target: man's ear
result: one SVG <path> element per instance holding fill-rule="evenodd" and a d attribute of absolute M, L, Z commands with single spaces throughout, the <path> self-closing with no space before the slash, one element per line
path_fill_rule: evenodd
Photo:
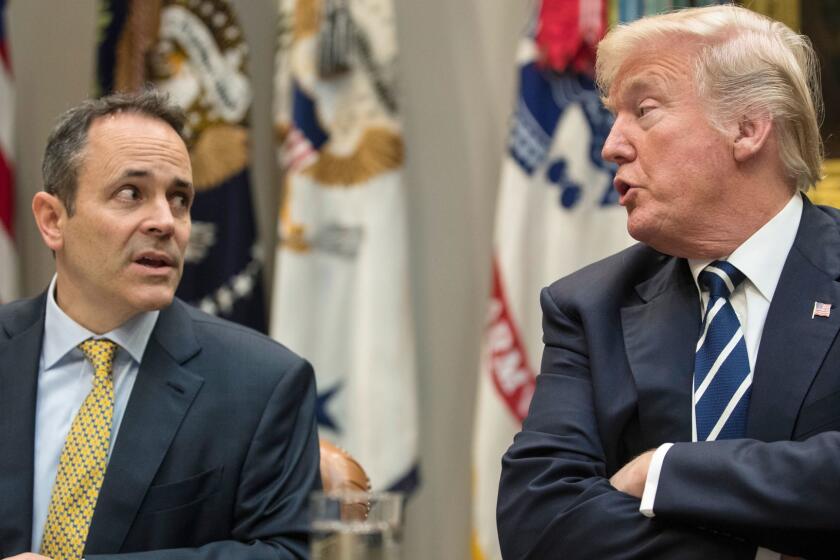
<path fill-rule="evenodd" d="M 745 115 L 739 123 L 737 135 L 734 140 L 734 157 L 737 162 L 745 162 L 756 154 L 761 151 L 768 141 L 773 128 L 773 122 L 770 115 Z"/>
<path fill-rule="evenodd" d="M 64 235 L 64 227 L 68 218 L 66 210 L 62 202 L 55 196 L 44 191 L 40 191 L 33 196 L 32 209 L 35 221 L 44 242 L 54 253 L 63 247 Z"/>

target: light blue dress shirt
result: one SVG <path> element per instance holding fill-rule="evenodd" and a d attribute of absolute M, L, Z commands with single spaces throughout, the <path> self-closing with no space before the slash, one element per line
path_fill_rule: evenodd
<path fill-rule="evenodd" d="M 102 335 L 96 335 L 75 322 L 60 309 L 54 298 L 56 278 L 54 277 L 49 287 L 45 313 L 45 330 L 39 365 L 36 408 L 34 461 L 32 551 L 37 552 L 40 548 L 52 489 L 56 476 L 61 452 L 72 421 L 92 387 L 93 367 L 76 346 L 88 338 L 107 338 L 120 345 L 115 355 L 112 373 L 114 382 L 115 402 L 110 443 L 109 458 L 137 375 L 143 354 L 158 317 L 159 311 L 140 313 L 116 329 Z"/>

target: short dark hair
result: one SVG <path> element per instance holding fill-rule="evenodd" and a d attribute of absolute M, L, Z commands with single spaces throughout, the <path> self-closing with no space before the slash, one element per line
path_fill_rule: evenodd
<path fill-rule="evenodd" d="M 146 90 L 139 93 L 116 93 L 96 99 L 90 99 L 66 111 L 58 118 L 57 123 L 49 135 L 42 164 L 42 173 L 45 191 L 57 197 L 64 205 L 69 215 L 73 215 L 75 196 L 78 184 L 78 174 L 87 140 L 88 131 L 93 122 L 100 117 L 118 113 L 134 113 L 165 121 L 187 144 L 183 129 L 186 118 L 184 112 L 177 106 L 171 103 L 167 94 L 154 90 Z"/>

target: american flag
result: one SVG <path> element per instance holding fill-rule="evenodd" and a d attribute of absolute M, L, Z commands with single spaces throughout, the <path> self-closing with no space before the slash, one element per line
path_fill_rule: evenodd
<path fill-rule="evenodd" d="M 14 154 L 12 148 L 12 141 L 14 125 L 14 95 L 10 56 L 7 44 L 5 30 L 5 14 L 6 0 L 0 0 L 0 302 L 9 301 L 17 297 L 17 259 L 13 243 L 14 231 L 13 226 L 14 208 L 13 185 L 13 166 Z"/>
<path fill-rule="evenodd" d="M 828 318 L 830 316 L 831 304 L 827 303 L 818 302 L 814 301 L 814 308 L 812 314 L 812 318 L 817 316 L 824 317 Z"/>

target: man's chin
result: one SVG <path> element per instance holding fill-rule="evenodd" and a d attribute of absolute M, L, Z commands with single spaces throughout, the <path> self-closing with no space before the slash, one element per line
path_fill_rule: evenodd
<path fill-rule="evenodd" d="M 141 312 L 157 311 L 169 306 L 173 301 L 175 292 L 174 288 L 162 287 L 148 287 L 139 289 L 133 296 L 134 304 L 134 308 Z"/>
<path fill-rule="evenodd" d="M 645 244 L 652 245 L 651 241 L 654 241 L 654 236 L 649 223 L 636 211 L 631 212 L 628 208 L 627 228 L 628 234 L 634 239 Z"/>
<path fill-rule="evenodd" d="M 677 256 L 673 254 L 674 248 L 673 239 L 669 238 L 662 229 L 659 222 L 655 222 L 652 220 L 644 220 L 639 214 L 628 216 L 627 231 L 632 238 L 641 243 L 645 244 L 662 253 Z"/>

